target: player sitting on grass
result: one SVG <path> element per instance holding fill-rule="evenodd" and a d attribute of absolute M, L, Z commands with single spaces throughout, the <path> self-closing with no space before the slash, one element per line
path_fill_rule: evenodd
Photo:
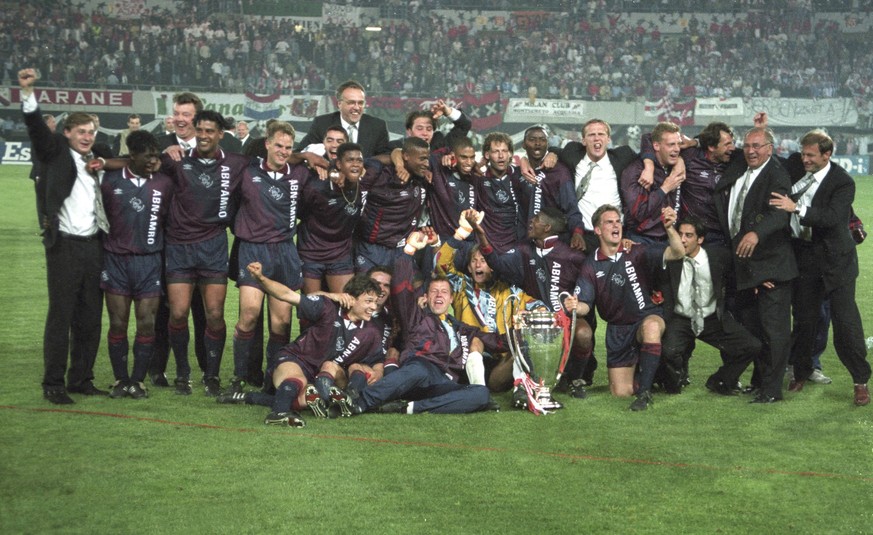
<path fill-rule="evenodd" d="M 343 291 L 354 298 L 349 307 L 340 306 L 323 296 L 303 296 L 287 287 L 264 276 L 259 262 L 252 262 L 247 269 L 268 295 L 297 307 L 299 317 L 311 322 L 310 327 L 292 343 L 279 350 L 272 375 L 273 383 L 276 389 L 272 410 L 265 419 L 265 424 L 302 427 L 306 424 L 296 410 L 308 405 L 318 417 L 327 416 L 327 406 L 320 397 L 312 384 L 323 363 L 330 360 L 341 359 L 346 362 L 367 361 L 383 354 L 381 331 L 369 321 L 376 308 L 381 289 L 366 276 L 357 276 L 347 283 Z M 332 394 L 339 396 L 339 391 Z"/>

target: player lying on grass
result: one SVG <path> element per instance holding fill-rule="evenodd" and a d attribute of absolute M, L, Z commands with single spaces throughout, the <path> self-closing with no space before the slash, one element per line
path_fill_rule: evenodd
<path fill-rule="evenodd" d="M 348 364 L 359 361 L 370 362 L 383 355 L 382 331 L 369 321 L 376 309 L 380 291 L 379 286 L 365 276 L 357 276 L 347 283 L 344 289 L 353 299 L 348 307 L 339 305 L 324 296 L 305 296 L 264 276 L 259 262 L 252 262 L 247 269 L 268 295 L 297 307 L 299 317 L 311 322 L 310 327 L 294 341 L 277 352 L 275 368 L 271 372 L 273 383 L 276 389 L 272 410 L 265 419 L 265 424 L 284 425 L 302 427 L 306 424 L 297 411 L 309 403 L 317 416 L 327 416 L 326 407 L 314 387 L 315 378 L 324 363 L 336 359 Z"/>

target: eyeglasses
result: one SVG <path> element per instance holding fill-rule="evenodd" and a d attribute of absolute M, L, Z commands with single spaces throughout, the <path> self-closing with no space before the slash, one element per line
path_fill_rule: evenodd
<path fill-rule="evenodd" d="M 756 144 L 758 143 L 754 144 L 747 144 L 743 146 L 744 149 L 748 149 L 757 151 L 769 145 L 772 145 L 772 143 Z"/>

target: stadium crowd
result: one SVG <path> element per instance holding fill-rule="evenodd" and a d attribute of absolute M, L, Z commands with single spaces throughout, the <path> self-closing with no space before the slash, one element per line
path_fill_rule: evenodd
<path fill-rule="evenodd" d="M 33 149 L 37 204 L 46 250 L 49 309 L 45 330 L 43 395 L 54 404 L 74 403 L 68 393 L 148 398 L 147 382 L 188 396 L 194 391 L 188 348 L 192 337 L 205 393 L 220 402 L 270 405 L 266 424 L 303 426 L 302 408 L 319 417 L 352 416 L 366 412 L 457 413 L 500 409 L 489 394 L 512 389 L 512 406 L 542 413 L 564 407 L 536 379 L 549 381 L 552 370 L 539 370 L 512 337 L 518 317 L 539 311 L 567 332 L 556 392 L 582 400 L 602 363 L 613 395 L 633 398 L 631 411 L 649 409 L 655 391 L 677 394 L 689 385 L 688 364 L 696 339 L 719 348 L 722 360 L 702 385 L 717 395 L 748 393 L 753 404 L 782 401 L 786 366 L 793 366 L 787 389 L 797 394 L 809 383 L 829 383 L 814 355 L 819 312 L 827 302 L 833 320 L 836 352 L 854 380 L 853 404 L 867 406 L 869 371 L 860 316 L 854 298 L 858 264 L 855 246 L 867 236 L 852 210 L 854 180 L 833 160 L 833 141 L 819 129 L 802 135 L 795 153 L 778 159 L 765 113 L 758 113 L 739 150 L 731 127 L 712 122 L 694 139 L 684 138 L 676 125 L 661 122 L 641 137 L 641 150 L 612 146 L 610 124 L 594 118 L 581 125 L 581 141 L 550 148 L 547 128 L 534 125 L 523 132 L 524 159 L 516 166 L 512 138 L 497 131 L 485 135 L 480 162 L 468 137 L 472 123 L 466 115 L 439 100 L 429 112 L 412 112 L 406 119 L 406 138 L 389 144 L 386 122 L 366 113 L 365 86 L 349 80 L 336 88 L 338 111 L 317 117 L 302 140 L 288 123 L 272 121 L 263 138 L 252 139 L 244 121 L 235 127 L 189 91 L 174 95 L 172 130 L 159 138 L 139 129 L 139 116 L 132 116 L 114 147 L 95 142 L 95 116 L 76 111 L 65 117 L 61 135 L 49 129 L 32 93 L 38 74 L 31 68 L 15 71 L 22 93 L 22 109 Z M 239 286 L 239 319 L 232 333 L 233 372 L 227 388 L 221 388 L 221 364 L 228 335 L 224 317 L 228 277 Z M 109 318 L 108 353 L 115 381 L 108 392 L 95 386 L 93 370 L 100 340 L 103 294 Z M 595 307 L 606 331 L 606 347 L 594 355 Z M 129 360 L 128 322 L 134 305 L 136 334 Z M 744 390 L 738 379 L 753 364 L 751 384 Z M 175 380 L 167 381 L 169 354 L 175 358 Z M 290 340 L 295 308 L 301 335 Z M 441 120 L 452 124 L 446 135 L 436 127 Z"/>
<path fill-rule="evenodd" d="M 326 16 L 324 24 L 310 26 L 260 18 L 244 18 L 186 10 L 171 12 L 156 8 L 135 20 L 115 19 L 56 3 L 8 4 L 0 16 L 0 49 L 5 57 L 3 79 L 15 81 L 14 57 L 38 68 L 47 81 L 63 86 L 182 87 L 232 91 L 327 92 L 342 79 L 361 79 L 373 94 L 453 94 L 499 90 L 507 96 L 527 96 L 534 86 L 540 97 L 608 100 L 705 97 L 710 96 L 857 97 L 860 104 L 869 105 L 873 80 L 873 55 L 856 34 L 846 32 L 835 22 L 816 21 L 809 1 L 770 2 L 765 10 L 751 0 L 747 11 L 716 16 L 710 24 L 699 21 L 693 13 L 706 13 L 705 6 L 694 6 L 696 11 L 680 15 L 674 2 L 662 5 L 661 22 L 639 22 L 623 14 L 633 2 L 570 2 L 573 16 L 554 14 L 507 19 L 501 31 L 480 28 L 466 20 L 434 11 L 441 2 L 426 2 L 376 33 Z M 686 29 L 680 34 L 664 32 L 680 17 L 688 17 Z M 846 13 L 870 11 L 869 1 L 846 4 Z M 656 62 L 652 58 L 671 58 L 671 62 Z"/>

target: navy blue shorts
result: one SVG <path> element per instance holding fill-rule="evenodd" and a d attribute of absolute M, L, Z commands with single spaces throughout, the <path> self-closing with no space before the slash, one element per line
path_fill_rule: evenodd
<path fill-rule="evenodd" d="M 228 242 L 226 233 L 222 232 L 213 238 L 190 244 L 165 244 L 165 250 L 167 283 L 192 283 L 199 282 L 207 284 L 227 284 L 228 252 Z"/>
<path fill-rule="evenodd" d="M 304 261 L 302 270 L 304 278 L 320 280 L 327 276 L 351 275 L 355 273 L 355 269 L 351 259 L 340 261 L 341 262 L 326 263 L 308 262 Z"/>
<path fill-rule="evenodd" d="M 605 339 L 607 351 L 607 368 L 632 367 L 636 365 L 639 356 L 640 344 L 637 340 L 637 334 L 645 317 L 634 323 L 626 325 L 620 325 L 608 324 Z M 661 316 L 660 312 L 651 312 L 645 316 L 654 315 Z"/>
<path fill-rule="evenodd" d="M 107 293 L 131 297 L 138 300 L 161 296 L 161 253 L 156 253 L 145 255 L 119 254 L 104 251 L 100 288 Z"/>
<path fill-rule="evenodd" d="M 357 242 L 355 246 L 355 253 L 354 268 L 356 273 L 360 274 L 364 273 L 374 266 L 393 266 L 396 258 L 400 255 L 405 254 L 402 247 L 386 247 L 381 245 L 364 242 Z"/>
<path fill-rule="evenodd" d="M 298 290 L 302 287 L 301 262 L 296 247 L 292 241 L 273 243 L 256 243 L 241 241 L 239 249 L 239 269 L 237 281 L 237 287 L 248 286 L 260 288 L 260 284 L 248 273 L 247 266 L 253 262 L 260 262 L 262 266 L 262 271 L 265 276 L 284 285 L 293 290 Z"/>
<path fill-rule="evenodd" d="M 269 371 L 268 376 L 271 377 L 280 364 L 287 362 L 295 363 L 301 368 L 309 384 L 314 384 L 316 375 L 320 372 L 320 366 L 317 368 L 294 355 L 285 353 L 281 350 L 276 354 L 276 361 L 273 369 Z"/>

